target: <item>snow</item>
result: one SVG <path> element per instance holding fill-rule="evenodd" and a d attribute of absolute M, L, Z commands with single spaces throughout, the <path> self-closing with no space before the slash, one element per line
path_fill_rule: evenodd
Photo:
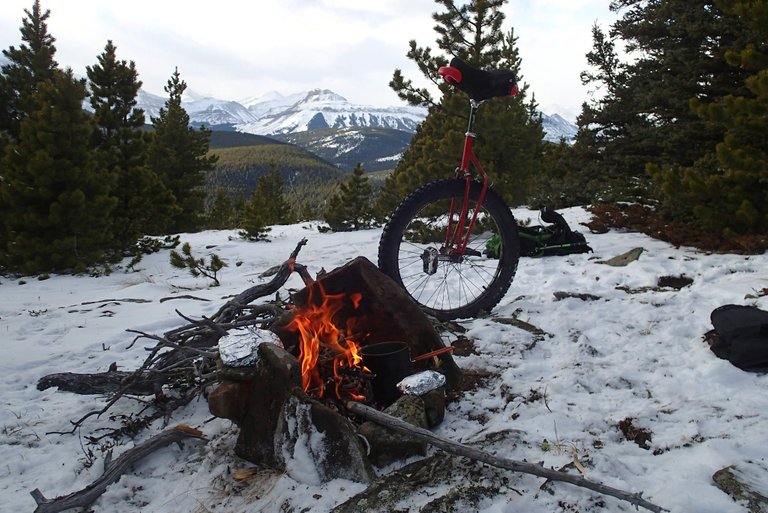
<path fill-rule="evenodd" d="M 768 420 L 768 377 L 739 370 L 711 353 L 701 336 L 711 328 L 709 313 L 721 304 L 750 304 L 768 310 L 768 297 L 758 293 L 768 286 L 768 255 L 707 254 L 690 248 L 676 248 L 638 233 L 614 231 L 598 235 L 585 233 L 595 253 L 523 260 L 508 294 L 489 317 L 459 321 L 474 344 L 474 353 L 454 358 L 462 369 L 488 374 L 482 385 L 449 405 L 444 422 L 434 430 L 438 434 L 512 459 L 532 461 L 559 468 L 573 461 L 574 452 L 587 471 L 586 477 L 625 490 L 643 492 L 645 499 L 675 512 L 746 512 L 747 508 L 713 486 L 712 473 L 735 464 L 765 489 L 768 478 L 768 447 L 764 430 Z M 286 259 L 301 237 L 309 238 L 298 259 L 313 274 L 332 269 L 362 254 L 375 263 L 380 228 L 350 233 L 319 233 L 315 223 L 273 227 L 270 243 L 241 241 L 234 231 L 211 231 L 180 236 L 199 257 L 214 252 L 229 264 L 220 272 L 221 287 L 170 266 L 167 250 L 144 258 L 135 273 L 117 269 L 105 276 L 0 277 L 0 330 L 4 350 L 0 370 L 0 485 L 5 511 L 33 511 L 35 504 L 29 492 L 37 487 L 49 498 L 81 490 L 102 473 L 105 453 L 86 438 L 121 425 L 113 415 L 137 415 L 144 405 L 130 399 L 119 400 L 109 413 L 88 420 L 75 434 L 48 434 L 72 429 L 70 422 L 105 404 L 103 398 L 35 388 L 39 377 L 56 372 L 103 372 L 115 361 L 121 370 L 133 370 L 144 360 L 146 341 L 134 344 L 130 329 L 159 334 L 184 323 L 175 310 L 194 318 L 213 314 L 230 296 L 266 279 L 259 274 Z M 328 511 L 366 487 L 343 479 L 316 485 L 298 481 L 289 476 L 313 479 L 315 470 L 301 465 L 317 442 L 309 438 L 295 449 L 288 474 L 258 468 L 252 480 L 236 481 L 231 472 L 254 467 L 233 454 L 237 431 L 230 421 L 212 418 L 203 399 L 174 414 L 170 424 L 184 423 L 202 430 L 211 441 L 169 446 L 148 457 L 109 488 L 93 507 L 97 512 L 260 511 Z M 564 483 L 549 485 L 553 493 L 540 493 L 541 478 L 508 472 L 509 483 L 479 505 L 480 512 L 561 512 L 560 500 L 581 512 L 634 511 L 633 507 L 610 497 L 595 501 L 596 494 Z M 624 438 L 617 425 L 625 419 L 652 434 L 647 450 Z M 126 438 L 112 448 L 115 456 L 164 429 L 159 420 L 132 440 Z M 623 268 L 598 263 L 637 247 L 646 249 L 638 260 Z M 688 276 L 694 283 L 680 290 L 654 290 L 659 276 Z M 401 499 L 400 510 L 417 512 L 426 497 L 417 488 L 413 496 Z M 576 230 L 591 214 L 575 207 L 561 212 Z M 546 332 L 539 337 L 500 320 L 515 317 Z M 599 299 L 555 298 L 554 292 L 595 295 Z M 292 276 L 285 287 L 302 288 L 299 276 Z M 532 211 L 516 210 L 517 218 L 536 217 Z M 430 490 L 445 494 L 450 486 Z"/>

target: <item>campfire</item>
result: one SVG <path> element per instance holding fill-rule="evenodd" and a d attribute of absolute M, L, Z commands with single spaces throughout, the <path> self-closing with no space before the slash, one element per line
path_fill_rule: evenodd
<path fill-rule="evenodd" d="M 322 282 L 316 282 L 308 288 L 307 306 L 294 309 L 292 320 L 285 326 L 286 330 L 297 333 L 299 337 L 299 346 L 298 359 L 301 364 L 302 388 L 311 398 L 320 399 L 326 397 L 326 389 L 332 388 L 336 400 L 343 401 L 350 400 L 365 401 L 369 400 L 369 381 L 373 376 L 368 368 L 362 364 L 361 346 L 368 334 L 364 330 L 364 321 L 357 315 L 349 317 L 343 322 L 337 318 L 340 311 L 350 306 L 354 312 L 358 310 L 362 300 L 362 293 L 343 294 L 326 294 Z"/>

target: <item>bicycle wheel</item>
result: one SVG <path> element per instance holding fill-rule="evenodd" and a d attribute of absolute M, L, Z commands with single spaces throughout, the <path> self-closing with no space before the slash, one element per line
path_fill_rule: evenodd
<path fill-rule="evenodd" d="M 465 179 L 452 179 L 432 182 L 416 190 L 399 205 L 386 225 L 380 240 L 378 257 L 380 270 L 389 276 L 404 288 L 412 298 L 430 314 L 443 320 L 476 316 L 482 310 L 489 311 L 496 306 L 509 288 L 517 268 L 519 257 L 519 242 L 516 222 L 508 207 L 495 192 L 488 190 L 481 206 L 464 255 L 456 256 L 444 243 L 450 215 L 450 206 L 452 198 L 461 206 L 465 191 Z M 472 182 L 470 189 L 470 216 L 476 205 L 481 189 L 481 183 Z M 502 241 L 500 251 L 486 252 L 486 244 L 495 236 Z M 486 253 L 494 253 L 495 259 Z"/>

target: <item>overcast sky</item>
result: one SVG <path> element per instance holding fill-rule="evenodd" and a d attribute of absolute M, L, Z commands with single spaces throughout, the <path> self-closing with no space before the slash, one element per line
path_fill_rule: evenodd
<path fill-rule="evenodd" d="M 388 84 L 396 67 L 417 83 L 422 77 L 405 56 L 411 39 L 437 50 L 431 14 L 440 7 L 431 0 L 93 0 L 41 0 L 42 9 L 49 9 L 48 31 L 56 38 L 56 61 L 84 76 L 86 65 L 93 65 L 109 39 L 116 45 L 118 58 L 135 62 L 145 90 L 164 97 L 163 87 L 177 66 L 190 91 L 231 101 L 275 91 L 288 95 L 316 88 L 328 88 L 353 102 L 381 106 L 402 104 Z M 614 18 L 608 10 L 609 0 L 509 0 L 505 7 L 505 31 L 514 26 L 522 59 L 522 73 L 545 114 L 559 113 L 574 120 L 589 92 L 579 82 L 579 73 L 586 68 L 585 54 L 591 49 L 591 26 L 596 21 L 604 27 Z M 34 0 L 3 0 L 0 15 L 0 49 L 21 44 L 19 29 L 25 8 L 30 10 Z"/>

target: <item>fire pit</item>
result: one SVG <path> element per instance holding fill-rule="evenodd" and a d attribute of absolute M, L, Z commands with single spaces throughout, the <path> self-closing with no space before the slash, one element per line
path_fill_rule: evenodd
<path fill-rule="evenodd" d="M 295 309 L 270 329 L 278 335 L 285 349 L 276 344 L 264 343 L 258 346 L 256 363 L 243 372 L 241 368 L 209 395 L 209 407 L 215 415 L 233 420 L 241 428 L 235 450 L 238 455 L 253 462 L 281 468 L 291 473 L 292 455 L 298 451 L 312 455 L 321 481 L 338 477 L 367 482 L 373 474 L 367 456 L 369 450 L 361 441 L 357 424 L 350 419 L 344 406 L 346 401 L 353 400 L 381 408 L 386 407 L 401 394 L 393 386 L 403 377 L 418 370 L 431 369 L 444 375 L 448 387 L 454 386 L 460 377 L 460 371 L 429 320 L 400 288 L 367 260 L 361 257 L 327 274 L 294 297 Z M 382 348 L 396 349 L 394 357 Z M 431 418 L 443 418 L 441 413 Z"/>
<path fill-rule="evenodd" d="M 366 402 L 377 402 L 379 406 L 386 406 L 398 397 L 393 385 L 403 377 L 418 370 L 435 369 L 446 375 L 449 387 L 457 383 L 461 373 L 448 352 L 453 348 L 445 347 L 429 319 L 403 290 L 364 257 L 359 257 L 346 265 L 322 276 L 317 282 L 296 294 L 294 300 L 297 307 L 285 320 L 271 329 L 278 334 L 286 349 L 301 361 L 303 389 L 312 397 L 318 399 L 327 397 L 326 389 L 332 388 L 337 402 L 351 399 Z M 390 351 L 396 345 L 400 351 Z M 384 366 L 371 370 L 370 366 Z"/>

